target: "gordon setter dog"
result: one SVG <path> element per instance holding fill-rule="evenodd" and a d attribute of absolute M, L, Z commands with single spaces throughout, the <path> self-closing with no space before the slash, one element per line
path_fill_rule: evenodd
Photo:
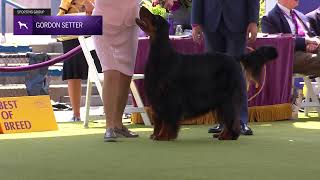
<path fill-rule="evenodd" d="M 136 18 L 136 23 L 150 38 L 151 47 L 148 61 L 146 65 L 144 85 L 146 95 L 149 101 L 154 114 L 154 131 L 151 137 L 155 140 L 172 140 L 177 138 L 179 127 L 179 121 L 186 118 L 195 117 L 206 113 L 210 111 L 216 111 L 218 121 L 223 124 L 225 128 L 219 135 L 219 140 L 235 140 L 239 137 L 240 131 L 240 115 L 241 97 L 244 92 L 242 84 L 244 80 L 240 77 L 243 76 L 241 64 L 246 72 L 254 81 L 259 82 L 262 69 L 265 63 L 274 59 L 278 56 L 275 48 L 271 47 L 262 47 L 255 51 L 240 57 L 234 57 L 219 53 L 187 55 L 179 54 L 171 47 L 169 39 L 169 25 L 165 19 L 160 16 L 151 14 L 146 8 L 141 7 L 139 14 L 140 18 Z"/>

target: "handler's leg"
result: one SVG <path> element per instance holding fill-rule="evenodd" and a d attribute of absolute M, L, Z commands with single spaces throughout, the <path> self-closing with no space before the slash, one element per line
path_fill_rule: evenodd
<path fill-rule="evenodd" d="M 226 52 L 231 55 L 236 56 L 243 55 L 245 52 L 247 44 L 246 43 L 246 34 L 244 33 L 235 33 L 229 32 L 224 36 L 226 36 L 227 42 L 226 46 L 227 48 Z M 253 135 L 253 133 L 251 129 L 248 125 L 248 107 L 247 88 L 246 81 L 244 75 L 243 75 L 241 79 L 242 88 L 243 92 L 242 98 L 242 102 L 240 114 L 241 134 L 246 135 Z"/>
<path fill-rule="evenodd" d="M 138 134 L 130 131 L 122 125 L 122 117 L 127 101 L 130 84 L 131 80 L 131 76 L 128 76 L 118 71 L 114 70 L 109 70 L 104 72 L 103 96 L 103 100 L 106 116 L 106 120 L 107 132 L 111 131 L 109 138 L 106 133 L 105 140 L 108 141 L 108 140 L 113 141 L 117 137 L 121 136 L 122 137 L 138 137 Z"/>

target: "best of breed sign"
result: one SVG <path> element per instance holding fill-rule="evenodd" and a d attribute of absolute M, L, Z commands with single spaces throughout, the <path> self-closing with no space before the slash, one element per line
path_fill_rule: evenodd
<path fill-rule="evenodd" d="M 56 130 L 58 129 L 55 119 L 52 107 L 49 96 L 25 96 L 23 97 L 14 97 L 0 98 L 0 134 L 19 133 Z"/>

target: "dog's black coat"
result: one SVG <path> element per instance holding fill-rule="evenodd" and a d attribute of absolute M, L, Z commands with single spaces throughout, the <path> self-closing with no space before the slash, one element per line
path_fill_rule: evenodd
<path fill-rule="evenodd" d="M 201 115 L 210 111 L 216 111 L 218 120 L 224 124 L 229 137 L 221 137 L 221 139 L 237 139 L 240 132 L 240 122 L 239 117 L 241 102 L 241 97 L 244 92 L 243 86 L 242 69 L 239 62 L 241 61 L 246 71 L 250 72 L 254 79 L 259 80 L 263 65 L 268 61 L 277 57 L 277 53 L 275 49 L 271 47 L 263 47 L 247 55 L 240 57 L 234 57 L 219 53 L 208 54 L 186 55 L 181 54 L 174 51 L 170 44 L 168 36 L 168 25 L 164 19 L 158 16 L 146 14 L 145 9 L 140 9 L 140 19 L 149 22 L 155 28 L 155 32 L 149 32 L 151 41 L 151 47 L 148 61 L 145 68 L 145 75 L 144 86 L 146 95 L 154 113 L 156 128 L 153 135 L 155 139 L 164 140 L 175 139 L 179 128 L 179 121 L 184 119 Z M 146 31 L 147 23 L 143 24 L 140 23 L 140 27 Z M 167 130 L 162 128 L 169 128 L 167 135 L 162 134 Z M 139 20 L 138 18 L 137 23 L 139 26 Z"/>

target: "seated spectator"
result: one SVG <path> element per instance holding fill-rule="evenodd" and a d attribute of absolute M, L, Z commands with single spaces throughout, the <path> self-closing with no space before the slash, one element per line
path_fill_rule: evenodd
<path fill-rule="evenodd" d="M 271 34 L 282 33 L 287 33 L 295 35 L 295 46 L 294 63 L 293 72 L 306 75 L 311 75 L 320 76 L 320 56 L 318 55 L 320 40 L 317 38 L 315 33 L 312 28 L 308 26 L 308 20 L 306 16 L 300 12 L 294 9 L 299 5 L 299 1 L 295 0 L 278 0 L 278 2 L 272 10 L 268 14 L 268 15 L 263 17 L 261 22 L 262 28 L 262 32 Z"/>
<path fill-rule="evenodd" d="M 314 30 L 316 33 L 316 35 L 320 36 L 320 5 L 317 9 L 311 12 L 306 15 L 307 16 L 310 23 L 310 25 Z"/>

